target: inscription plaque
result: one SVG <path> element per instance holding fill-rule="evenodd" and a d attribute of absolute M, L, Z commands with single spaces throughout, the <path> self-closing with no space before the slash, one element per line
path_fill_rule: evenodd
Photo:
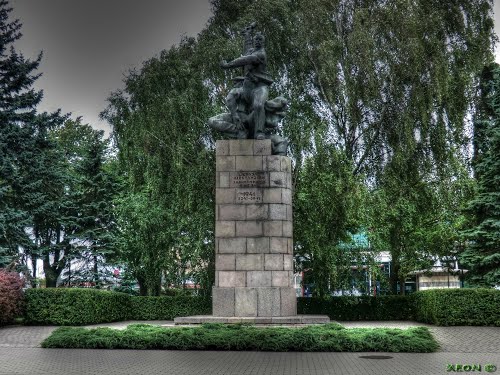
<path fill-rule="evenodd" d="M 236 173 L 231 173 L 231 182 L 230 187 L 263 187 L 267 186 L 267 172 L 238 172 Z"/>
<path fill-rule="evenodd" d="M 239 203 L 262 203 L 262 192 L 258 190 L 238 190 L 236 194 L 236 201 Z"/>

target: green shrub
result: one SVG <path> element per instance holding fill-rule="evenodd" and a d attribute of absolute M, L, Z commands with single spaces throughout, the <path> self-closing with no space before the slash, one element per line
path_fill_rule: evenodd
<path fill-rule="evenodd" d="M 332 320 L 345 321 L 390 320 L 413 320 L 413 308 L 411 296 L 380 296 L 376 297 L 366 296 L 342 296 L 340 297 L 331 297 L 326 299 L 301 297 L 297 298 L 297 309 L 299 314 L 315 314 L 328 315 Z"/>
<path fill-rule="evenodd" d="M 187 350 L 248 350 L 281 352 L 286 351 L 308 351 L 323 352 L 328 351 L 369 352 L 433 352 L 439 347 L 426 327 L 416 327 L 403 330 L 382 328 L 370 329 L 346 329 L 337 324 L 318 325 L 299 328 L 274 327 L 258 328 L 254 326 L 240 325 L 206 324 L 198 327 L 168 328 L 140 324 L 142 325 L 131 325 L 125 330 L 118 330 L 107 328 L 90 329 L 80 328 L 60 328 L 52 333 L 41 345 L 46 348 L 95 348 L 118 349 L 164 349 Z"/>
<path fill-rule="evenodd" d="M 436 289 L 432 290 L 420 291 L 412 295 L 415 307 L 415 318 L 417 321 L 439 325 L 446 326 L 468 325 L 469 326 L 500 326 L 500 290 L 488 289 Z"/>
<path fill-rule="evenodd" d="M 30 289 L 26 291 L 25 299 L 26 303 L 25 320 L 26 324 L 59 325 L 84 325 L 126 320 L 129 318 L 130 310 L 130 297 L 128 294 L 91 289 L 65 288 L 49 288 L 45 289 Z"/>
<path fill-rule="evenodd" d="M 136 320 L 172 320 L 176 317 L 196 315 L 208 315 L 212 313 L 211 299 L 209 297 L 193 296 L 163 296 L 157 297 L 131 296 L 131 319 Z"/>
<path fill-rule="evenodd" d="M 0 326 L 11 323 L 13 322 L 17 315 L 21 313 L 23 298 L 23 291 L 24 281 L 17 273 L 8 271 L 4 269 L 0 269 Z"/>

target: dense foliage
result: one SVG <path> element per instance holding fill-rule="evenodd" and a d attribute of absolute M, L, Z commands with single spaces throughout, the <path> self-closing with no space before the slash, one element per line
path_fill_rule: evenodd
<path fill-rule="evenodd" d="M 428 0 L 410 1 L 281 0 L 253 1 L 212 0 L 213 16 L 196 40 L 188 39 L 146 62 L 141 70 L 128 74 L 125 89 L 112 95 L 104 115 L 113 126 L 123 173 L 127 178 L 130 193 L 120 203 L 124 213 L 121 227 L 126 240 L 121 249 L 123 258 L 143 284 L 148 284 L 149 294 L 157 294 L 160 275 L 176 286 L 186 277 L 209 284 L 213 276 L 213 136 L 205 123 L 209 116 L 223 111 L 223 99 L 231 86 L 228 73 L 219 68 L 219 60 L 240 55 L 242 39 L 237 32 L 254 19 L 265 36 L 270 72 L 276 81 L 269 95 L 284 94 L 290 99 L 291 106 L 283 125 L 283 134 L 290 139 L 295 197 L 294 237 L 297 266 L 300 270 L 309 269 L 317 296 L 350 286 L 352 263 L 371 263 L 373 251 L 389 250 L 393 260 L 391 286 L 393 293 L 412 270 L 428 268 L 437 257 L 445 259 L 455 256 L 458 230 L 464 220 L 459 210 L 470 197 L 471 183 L 468 172 L 470 116 L 476 109 L 478 74 L 484 65 L 492 60 L 493 27 L 491 0 L 460 0 L 451 4 Z M 342 248 L 356 232 L 369 230 L 372 246 L 362 254 Z M 162 227 L 161 235 L 149 238 L 152 228 Z M 129 219 L 133 212 L 142 225 Z"/>
<path fill-rule="evenodd" d="M 345 296 L 341 297 L 319 298 L 297 298 L 297 308 L 298 314 L 327 315 L 333 320 L 338 321 L 373 321 L 378 320 L 382 321 L 387 320 L 412 320 L 414 307 L 411 296 L 381 296 L 377 297 L 365 296 Z"/>
<path fill-rule="evenodd" d="M 420 291 L 411 296 L 414 300 L 414 315 L 416 320 L 419 321 L 444 326 L 458 326 L 462 325 L 473 326 L 500 326 L 500 291 L 492 289 L 450 289 L 448 290 L 432 290 Z"/>
<path fill-rule="evenodd" d="M 206 324 L 200 327 L 180 328 L 167 328 L 144 325 L 131 325 L 125 330 L 117 330 L 106 328 L 93 329 L 73 328 L 60 328 L 42 343 L 43 348 L 91 348 L 120 349 L 161 349 L 184 350 L 243 350 L 284 352 L 288 351 L 319 352 L 332 351 L 367 352 L 371 351 L 392 352 L 432 352 L 437 350 L 438 345 L 427 328 L 421 327 L 402 330 L 381 328 L 377 329 L 346 329 L 339 325 L 333 324 L 311 326 L 300 328 L 286 328 L 268 327 L 264 329 L 253 326 L 238 325 Z"/>
<path fill-rule="evenodd" d="M 484 68 L 482 79 L 482 104 L 475 123 L 474 140 L 475 156 L 473 165 L 477 182 L 477 194 L 470 202 L 467 210 L 471 217 L 468 228 L 464 233 L 467 247 L 461 257 L 465 267 L 469 269 L 469 279 L 472 283 L 487 286 L 500 286 L 500 67 L 498 63 Z"/>
<path fill-rule="evenodd" d="M 160 296 L 156 297 L 142 296 L 131 296 L 131 302 L 130 319 L 137 320 L 172 320 L 177 317 L 200 315 L 210 315 L 212 311 L 212 303 L 211 298 L 204 296 Z"/>
<path fill-rule="evenodd" d="M 435 260 L 452 261 L 461 250 L 459 233 L 467 219 L 462 209 L 471 201 L 467 212 L 469 222 L 462 259 L 470 269 L 471 280 L 482 285 L 499 284 L 498 123 L 498 68 L 485 69 L 481 87 L 478 74 L 492 61 L 493 31 L 492 0 L 458 0 L 450 3 L 433 0 L 333 0 L 211 0 L 213 16 L 196 39 L 187 38 L 126 74 L 123 90 L 113 92 L 102 115 L 112 125 L 115 154 L 101 132 L 59 113 L 39 114 L 35 111 L 43 94 L 33 89 L 42 55 L 31 62 L 15 51 L 12 44 L 21 37 L 19 20 L 9 21 L 10 9 L 6 0 L 0 1 L 0 267 L 13 263 L 24 268 L 35 287 L 37 262 L 42 261 L 47 286 L 90 282 L 97 287 L 110 280 L 110 264 L 118 265 L 138 282 L 140 295 L 160 295 L 162 287 L 183 287 L 189 282 L 208 292 L 214 281 L 214 141 L 218 136 L 206 124 L 208 117 L 224 111 L 223 99 L 231 88 L 230 74 L 219 67 L 220 60 L 240 55 L 242 38 L 237 32 L 254 20 L 266 37 L 269 71 L 275 81 L 269 96 L 286 95 L 291 105 L 283 124 L 282 134 L 290 139 L 290 153 L 293 163 L 295 260 L 297 270 L 307 272 L 315 297 L 358 287 L 352 283 L 354 266 L 368 266 L 373 280 L 383 281 L 375 261 L 375 253 L 388 250 L 392 258 L 390 288 L 393 293 L 404 293 L 403 283 L 412 270 L 429 268 Z M 357 232 L 367 234 L 369 245 L 359 248 L 352 241 Z M 470 166 L 472 145 L 474 150 L 474 186 Z M 156 314 L 157 307 L 150 307 L 147 313 Z"/>
<path fill-rule="evenodd" d="M 10 323 L 17 317 L 21 315 L 22 309 L 24 280 L 17 273 L 8 271 L 4 269 L 0 269 L 0 326 Z"/>
<path fill-rule="evenodd" d="M 64 288 L 48 288 L 46 289 L 28 289 L 25 294 L 25 323 L 32 325 L 79 325 L 128 320 L 129 318 L 131 302 L 128 294 L 112 292 L 90 289 Z"/>

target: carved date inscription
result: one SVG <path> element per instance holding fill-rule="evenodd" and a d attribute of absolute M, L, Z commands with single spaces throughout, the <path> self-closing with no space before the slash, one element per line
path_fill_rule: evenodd
<path fill-rule="evenodd" d="M 261 203 L 262 201 L 262 195 L 260 191 L 256 190 L 239 190 L 241 191 L 237 191 L 236 197 L 236 201 L 239 203 Z"/>
<path fill-rule="evenodd" d="M 238 172 L 231 175 L 231 187 L 263 187 L 267 186 L 267 176 L 266 172 Z"/>

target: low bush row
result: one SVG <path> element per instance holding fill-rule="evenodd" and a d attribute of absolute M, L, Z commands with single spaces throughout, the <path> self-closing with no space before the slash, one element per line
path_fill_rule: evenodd
<path fill-rule="evenodd" d="M 500 291 L 491 289 L 445 289 L 423 291 L 407 296 L 349 297 L 334 297 L 325 299 L 315 298 L 297 298 L 297 309 L 299 314 L 324 314 L 337 321 L 380 320 L 412 320 L 439 325 L 485 325 L 500 326 Z M 132 296 L 122 293 L 104 291 L 92 289 L 72 289 L 56 288 L 54 289 L 31 289 L 26 291 L 25 306 L 25 320 L 27 324 L 58 325 L 83 325 L 125 320 L 171 320 L 176 317 L 183 316 L 211 314 L 211 301 L 210 297 L 192 296 L 170 296 L 152 297 Z"/>
<path fill-rule="evenodd" d="M 420 291 L 412 295 L 414 310 L 414 319 L 418 321 L 443 326 L 500 326 L 500 290 L 490 289 L 439 289 L 433 290 Z"/>
<path fill-rule="evenodd" d="M 169 328 L 147 325 L 130 325 L 124 330 L 116 330 L 108 328 L 91 329 L 66 327 L 58 329 L 41 344 L 43 348 L 94 348 L 117 349 L 164 349 L 187 350 L 241 350 L 264 351 L 332 351 L 367 352 L 371 351 L 394 352 L 433 352 L 439 347 L 427 328 L 423 327 L 410 328 L 405 330 L 380 328 L 376 329 L 346 329 L 337 324 L 320 325 L 297 328 L 268 327 L 264 329 L 253 326 L 239 325 L 207 324 L 200 327 Z"/>
<path fill-rule="evenodd" d="M 131 309 L 130 297 L 128 294 L 91 289 L 63 288 L 47 288 L 45 289 L 28 289 L 25 294 L 25 323 L 33 325 L 83 325 L 117 321 L 128 320 Z"/>
<path fill-rule="evenodd" d="M 26 291 L 25 300 L 25 323 L 32 325 L 84 325 L 127 320 L 171 320 L 175 317 L 181 316 L 207 314 L 211 314 L 211 298 L 190 296 L 168 296 L 154 297 L 132 296 L 124 293 L 104 291 L 95 289 L 61 288 L 48 288 L 46 289 L 30 289 Z"/>
<path fill-rule="evenodd" d="M 340 296 L 325 299 L 317 298 L 297 298 L 297 309 L 299 314 L 328 315 L 330 319 L 338 321 L 381 320 L 413 320 L 413 301 L 411 296 L 381 296 L 377 297 L 363 296 Z"/>

